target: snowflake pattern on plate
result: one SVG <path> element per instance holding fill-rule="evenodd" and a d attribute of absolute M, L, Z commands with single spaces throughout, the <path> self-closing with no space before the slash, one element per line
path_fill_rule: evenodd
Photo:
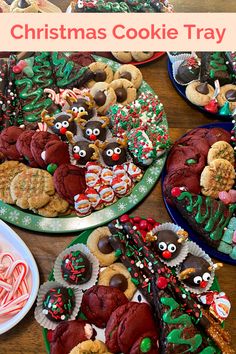
<path fill-rule="evenodd" d="M 17 222 L 20 216 L 20 213 L 18 211 L 14 210 L 15 211 L 11 211 L 9 214 L 9 220 L 12 222 Z"/>
<path fill-rule="evenodd" d="M 1 207 L 0 210 L 0 215 L 5 215 L 7 211 L 8 210 L 4 207 Z"/>
<path fill-rule="evenodd" d="M 138 203 L 139 199 L 133 192 L 128 198 L 128 202 L 132 205 L 136 205 Z"/>
<path fill-rule="evenodd" d="M 28 226 L 31 222 L 32 221 L 30 216 L 26 216 L 22 219 L 22 223 L 26 226 Z"/>

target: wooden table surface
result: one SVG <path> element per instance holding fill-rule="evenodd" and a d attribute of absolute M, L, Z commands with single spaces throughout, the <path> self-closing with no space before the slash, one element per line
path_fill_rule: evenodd
<path fill-rule="evenodd" d="M 174 6 L 175 12 L 236 12 L 236 1 L 234 0 L 229 0 L 225 1 L 221 0 L 169 0 L 171 4 L 175 5 Z M 49 0 L 53 3 L 59 7 L 64 11 L 66 10 L 71 1 L 69 0 Z"/>
<path fill-rule="evenodd" d="M 164 105 L 168 118 L 171 138 L 174 141 L 188 130 L 203 124 L 210 123 L 214 120 L 208 118 L 187 104 L 177 93 L 169 80 L 167 72 L 167 58 L 165 56 L 160 59 L 141 68 L 144 78 L 153 88 L 158 94 Z M 33 311 L 32 309 L 22 322 L 6 334 L 0 337 L 0 354 L 29 354 L 34 353 L 40 354 L 46 352 L 43 341 L 41 328 L 36 322 L 33 317 Z M 38 234 L 13 227 L 33 253 L 38 265 L 42 282 L 46 281 L 48 275 L 53 266 L 54 261 L 56 257 L 71 241 L 75 235 L 68 235 L 60 236 L 44 234 Z M 236 267 L 226 265 L 218 273 L 218 277 L 222 291 L 224 291 L 231 297 L 232 309 L 230 317 L 226 323 L 226 328 L 229 328 L 232 334 L 234 343 L 236 343 L 236 289 L 235 285 L 236 273 Z M 132 215 L 140 215 L 144 217 L 150 216 L 161 222 L 166 222 L 170 220 L 163 203 L 161 192 L 161 185 L 159 181 L 151 193 L 132 213 Z"/>

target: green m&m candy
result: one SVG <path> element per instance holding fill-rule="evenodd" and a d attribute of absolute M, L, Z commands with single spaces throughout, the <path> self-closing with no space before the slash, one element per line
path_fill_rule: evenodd
<path fill-rule="evenodd" d="M 147 337 L 145 338 L 141 341 L 140 348 L 141 352 L 144 353 L 145 353 L 149 352 L 152 346 L 152 343 L 150 338 Z"/>

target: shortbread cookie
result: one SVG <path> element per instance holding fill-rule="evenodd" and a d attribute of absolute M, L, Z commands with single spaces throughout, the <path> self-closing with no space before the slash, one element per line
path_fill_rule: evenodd
<path fill-rule="evenodd" d="M 125 79 L 118 79 L 116 80 L 115 80 L 110 83 L 110 87 L 112 87 L 115 92 L 117 102 L 123 105 L 125 105 L 132 102 L 136 99 L 137 91 L 133 84 L 129 81 Z"/>
<path fill-rule="evenodd" d="M 111 354 L 113 354 L 109 352 L 106 346 L 102 341 L 98 340 L 88 340 L 78 344 L 75 348 L 74 347 L 70 353 L 71 354 Z"/>
<path fill-rule="evenodd" d="M 109 227 L 99 227 L 91 233 L 87 241 L 87 245 L 92 254 L 96 257 L 99 261 L 100 266 L 108 266 L 115 262 L 117 258 L 115 255 L 115 252 L 111 246 L 109 242 L 109 237 L 111 234 L 108 228 Z"/>
<path fill-rule="evenodd" d="M 50 196 L 54 195 L 55 191 L 52 176 L 46 171 L 35 168 L 29 168 L 16 176 L 12 181 L 10 188 L 11 196 L 16 205 L 24 209 L 37 209 L 41 208 L 47 204 L 50 200 Z"/>
<path fill-rule="evenodd" d="M 133 51 L 132 53 L 131 51 L 131 54 L 134 60 L 138 62 L 145 61 L 151 58 L 154 54 L 154 52 L 141 52 L 143 51 L 137 52 Z"/>
<path fill-rule="evenodd" d="M 207 160 L 209 165 L 213 160 L 218 159 L 224 159 L 228 161 L 234 166 L 235 159 L 234 156 L 234 150 L 232 146 L 228 143 L 224 141 L 218 141 L 212 145 L 208 153 Z"/>
<path fill-rule="evenodd" d="M 114 263 L 105 269 L 104 271 L 100 272 L 98 283 L 98 285 L 101 285 L 114 287 L 118 288 L 122 291 L 123 291 L 127 298 L 130 300 L 132 299 L 135 292 L 136 292 L 136 288 L 134 284 L 131 279 L 131 275 L 130 274 L 126 268 L 122 263 Z"/>
<path fill-rule="evenodd" d="M 203 195 L 212 197 L 217 198 L 220 191 L 229 191 L 233 187 L 235 178 L 235 173 L 234 168 L 230 162 L 226 160 L 222 159 L 216 159 L 211 162 L 209 166 L 206 166 L 202 172 L 200 179 L 200 184 L 202 188 L 201 191 Z"/>
<path fill-rule="evenodd" d="M 217 100 L 220 107 L 225 106 L 223 105 L 227 102 L 229 102 L 229 107 L 231 111 L 235 111 L 234 110 L 236 107 L 236 85 L 230 84 L 228 84 L 221 87 L 219 95 L 217 96 Z"/>
<path fill-rule="evenodd" d="M 121 51 L 119 52 L 112 52 L 112 54 L 119 62 L 124 63 L 128 63 L 132 61 L 133 59 L 131 52 Z"/>
<path fill-rule="evenodd" d="M 116 95 L 113 88 L 108 83 L 104 82 L 99 82 L 95 83 L 90 92 L 96 104 L 96 108 L 98 113 L 102 114 L 106 114 L 110 106 L 116 103 Z"/>
<path fill-rule="evenodd" d="M 122 79 L 126 79 L 132 83 L 137 90 L 141 85 L 143 79 L 141 71 L 136 67 L 135 66 L 130 64 L 125 64 L 127 65 L 123 65 L 115 72 L 114 76 L 114 80 L 122 78 Z"/>
<path fill-rule="evenodd" d="M 89 81 L 87 84 L 87 85 L 89 88 L 93 87 L 95 83 L 99 82 L 103 82 L 110 83 L 113 79 L 113 72 L 111 68 L 108 64 L 100 62 L 94 62 L 89 65 L 89 69 L 94 73 L 94 79 Z"/>
<path fill-rule="evenodd" d="M 201 81 L 194 81 L 187 85 L 185 93 L 186 93 L 186 96 L 190 102 L 196 105 L 200 106 L 204 106 L 208 104 L 210 104 L 209 103 L 213 97 L 214 93 L 214 88 L 206 82 L 204 83 L 199 82 Z"/>
<path fill-rule="evenodd" d="M 50 202 L 43 207 L 38 209 L 33 209 L 33 212 L 42 216 L 47 217 L 55 217 L 61 214 L 65 214 L 68 210 L 69 206 L 69 203 L 63 199 L 56 193 L 54 195 L 50 197 Z"/>
<path fill-rule="evenodd" d="M 10 187 L 11 183 L 15 176 L 22 172 L 26 170 L 27 168 L 24 164 L 20 163 L 17 161 L 6 161 L 0 165 L 0 182 L 1 180 L 0 187 L 0 200 L 1 200 L 6 203 L 10 204 L 14 204 L 14 202 L 11 196 L 10 189 Z"/>

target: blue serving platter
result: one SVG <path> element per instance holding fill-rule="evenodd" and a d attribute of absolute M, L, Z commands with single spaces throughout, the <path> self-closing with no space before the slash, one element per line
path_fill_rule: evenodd
<path fill-rule="evenodd" d="M 217 113 L 211 113 L 204 109 L 204 107 L 198 106 L 191 103 L 186 96 L 185 92 L 186 88 L 186 86 L 183 86 L 177 83 L 174 78 L 173 74 L 172 65 L 171 61 L 168 58 L 168 74 L 171 81 L 175 89 L 176 89 L 180 96 L 182 96 L 189 104 L 208 116 L 212 118 L 218 119 L 222 121 L 228 121 L 232 120 L 232 116 L 230 115 L 221 115 Z"/>
<path fill-rule="evenodd" d="M 162 173 L 161 179 L 162 193 L 164 202 L 167 210 L 171 218 L 176 224 L 180 226 L 188 232 L 190 239 L 197 243 L 203 250 L 211 256 L 221 261 L 229 264 L 236 265 L 236 260 L 234 260 L 226 254 L 218 251 L 210 246 L 200 237 L 198 235 L 191 227 L 186 220 L 177 209 L 173 206 L 169 205 L 164 195 L 163 190 L 164 179 L 166 175 L 166 164 Z M 214 123 L 201 126 L 198 128 L 210 128 L 219 127 L 224 129 L 228 131 L 231 131 L 233 127 L 233 124 L 228 122 L 221 122 L 217 123 Z"/>

